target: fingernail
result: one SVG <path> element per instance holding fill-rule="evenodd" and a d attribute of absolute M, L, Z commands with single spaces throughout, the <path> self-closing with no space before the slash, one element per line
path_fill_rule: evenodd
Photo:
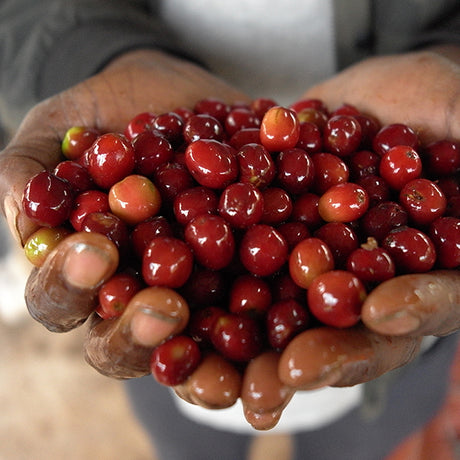
<path fill-rule="evenodd" d="M 140 345 L 148 347 L 152 347 L 156 346 L 175 332 L 177 326 L 178 320 L 166 315 L 162 312 L 147 307 L 136 310 L 131 320 L 131 332 L 134 340 Z"/>
<path fill-rule="evenodd" d="M 380 318 L 378 322 L 381 331 L 383 326 L 385 330 L 389 334 L 402 335 L 407 334 L 413 332 L 419 328 L 421 323 L 420 319 L 412 314 L 406 310 L 401 310 L 384 317 Z"/>
<path fill-rule="evenodd" d="M 62 272 L 64 277 L 68 283 L 78 288 L 87 289 L 95 288 L 99 284 L 104 281 L 110 269 L 110 262 L 107 255 L 103 252 L 96 248 L 83 243 L 79 243 L 70 248 L 67 253 L 63 265 Z"/>

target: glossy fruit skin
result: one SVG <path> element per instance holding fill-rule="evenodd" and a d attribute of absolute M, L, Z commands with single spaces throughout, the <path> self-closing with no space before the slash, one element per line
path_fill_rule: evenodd
<path fill-rule="evenodd" d="M 345 157 L 350 155 L 357 150 L 361 143 L 362 137 L 362 131 L 361 126 L 353 116 L 339 114 L 329 118 L 323 130 L 324 144 L 326 150 L 340 157 Z"/>
<path fill-rule="evenodd" d="M 330 153 L 321 152 L 313 155 L 311 157 L 314 166 L 315 176 L 315 182 L 312 191 L 320 195 L 326 192 L 331 187 L 340 183 L 348 182 L 350 173 L 347 164 L 339 157 Z"/>
<path fill-rule="evenodd" d="M 260 144 L 251 143 L 243 146 L 238 150 L 237 155 L 239 170 L 239 181 L 245 183 L 249 183 L 262 189 L 268 186 L 274 179 L 276 171 L 274 160 L 266 148 Z"/>
<path fill-rule="evenodd" d="M 183 285 L 188 279 L 192 271 L 194 258 L 191 250 L 185 242 L 179 239 L 171 237 L 156 237 L 150 242 L 145 251 L 142 261 L 142 274 L 146 283 L 151 286 L 164 286 L 172 288 L 177 288 Z"/>
<path fill-rule="evenodd" d="M 93 212 L 106 212 L 110 210 L 109 204 L 108 195 L 105 191 L 95 190 L 88 190 L 76 196 L 69 216 L 69 220 L 75 231 L 82 231 L 82 222 L 87 215 Z"/>
<path fill-rule="evenodd" d="M 296 114 L 293 110 L 279 106 L 276 106 L 269 109 L 265 114 L 261 122 L 260 131 L 260 138 L 261 144 L 271 152 L 275 151 L 279 151 L 295 147 L 298 141 L 300 133 L 300 124 Z"/>
<path fill-rule="evenodd" d="M 155 169 L 152 180 L 153 182 L 160 192 L 161 197 L 163 202 L 171 204 L 180 193 L 188 189 L 197 185 L 192 176 L 184 164 L 183 164 L 175 160 L 170 162 L 161 164 Z"/>
<path fill-rule="evenodd" d="M 251 273 L 255 275 L 264 277 L 276 273 L 284 264 L 288 258 L 288 247 L 286 242 L 282 236 L 274 227 L 264 224 L 258 224 L 249 228 L 245 233 L 240 243 L 239 250 L 240 259 L 245 268 Z"/>
<path fill-rule="evenodd" d="M 185 152 L 185 162 L 188 169 L 197 182 L 201 185 L 214 189 L 222 189 L 236 180 L 238 173 L 238 163 L 236 159 L 236 154 L 231 147 L 213 139 L 200 139 L 188 145 Z"/>
<path fill-rule="evenodd" d="M 87 214 L 81 223 L 81 231 L 90 232 L 96 232 L 105 235 L 110 240 L 123 252 L 127 250 L 129 245 L 129 231 L 127 225 L 118 217 L 108 211 L 106 212 L 94 212 Z"/>
<path fill-rule="evenodd" d="M 252 317 L 261 317 L 266 313 L 270 306 L 272 301 L 272 297 L 269 284 L 263 279 L 252 275 L 241 275 L 234 280 L 229 293 L 229 301 L 228 308 L 231 313 L 242 314 Z"/>
<path fill-rule="evenodd" d="M 161 384 L 167 386 L 175 386 L 184 382 L 193 372 L 198 366 L 201 360 L 201 353 L 198 345 L 194 340 L 187 336 L 182 334 L 174 337 L 161 344 L 155 348 L 151 356 L 150 365 L 152 375 Z"/>
<path fill-rule="evenodd" d="M 444 177 L 457 174 L 460 170 L 460 147 L 459 143 L 448 140 L 440 140 L 430 143 L 424 150 L 424 156 L 427 170 L 435 177 Z"/>
<path fill-rule="evenodd" d="M 131 246 L 139 260 L 141 261 L 148 246 L 153 239 L 157 237 L 173 237 L 173 230 L 169 221 L 163 216 L 158 215 L 147 219 L 139 223 L 132 228 L 130 234 Z"/>
<path fill-rule="evenodd" d="M 416 150 L 409 146 L 401 145 L 392 146 L 382 157 L 379 166 L 379 173 L 389 186 L 396 190 L 401 190 L 407 182 L 419 178 L 422 173 L 422 161 Z"/>
<path fill-rule="evenodd" d="M 436 219 L 444 214 L 447 206 L 447 202 L 446 198 L 435 182 L 420 177 L 409 182 L 401 189 L 399 200 L 408 213 L 409 217 L 414 224 L 418 226 L 424 226 L 428 225 Z"/>
<path fill-rule="evenodd" d="M 235 242 L 231 227 L 222 217 L 214 215 L 201 214 L 190 221 L 186 226 L 184 232 L 184 237 L 186 242 L 192 249 L 195 257 L 198 262 L 205 267 L 215 270 L 219 270 L 229 265 L 233 258 L 235 251 Z"/>
<path fill-rule="evenodd" d="M 175 218 L 181 225 L 185 225 L 200 214 L 217 214 L 218 208 L 218 197 L 214 190 L 203 186 L 198 186 L 196 187 L 188 188 L 179 193 L 175 199 L 173 205 L 173 209 Z"/>
<path fill-rule="evenodd" d="M 348 271 L 355 274 L 361 281 L 369 283 L 380 283 L 395 276 L 396 269 L 395 264 L 389 253 L 385 249 L 378 247 L 375 240 L 375 245 L 367 247 L 362 247 L 358 248 L 351 253 L 348 258 L 346 267 Z"/>
<path fill-rule="evenodd" d="M 320 227 L 319 229 L 314 232 L 314 237 L 318 238 L 326 244 L 332 253 L 334 260 L 334 266 L 337 268 L 344 268 L 349 255 L 359 246 L 359 240 L 357 234 L 350 225 L 339 222 L 329 222 Z"/>
<path fill-rule="evenodd" d="M 264 211 L 264 198 L 260 190 L 256 187 L 248 183 L 236 182 L 226 187 L 221 193 L 218 206 L 218 213 L 233 227 L 239 229 L 247 228 L 261 221 Z"/>
<path fill-rule="evenodd" d="M 419 147 L 419 140 L 415 131 L 410 127 L 402 123 L 394 123 L 383 126 L 376 134 L 372 143 L 373 150 L 377 153 L 382 156 L 391 148 L 397 145 L 403 145 L 411 147 L 417 151 Z"/>
<path fill-rule="evenodd" d="M 274 303 L 270 308 L 266 317 L 266 327 L 268 340 L 271 347 L 278 351 L 283 350 L 294 337 L 308 327 L 310 318 L 307 309 L 299 302 L 294 299 L 286 299 Z"/>
<path fill-rule="evenodd" d="M 309 155 L 303 150 L 299 148 L 294 148 L 281 151 L 276 159 L 276 165 L 278 173 L 276 178 L 279 185 L 285 190 L 292 194 L 298 194 L 306 192 L 309 190 L 313 182 L 315 176 L 314 165 Z"/>
<path fill-rule="evenodd" d="M 90 147 L 100 134 L 99 130 L 93 128 L 81 126 L 74 126 L 67 130 L 63 138 L 61 145 L 61 150 L 64 156 L 69 160 L 75 160 L 81 157 L 86 150 Z"/>
<path fill-rule="evenodd" d="M 158 214 L 161 208 L 162 202 L 159 190 L 156 187 L 147 177 L 139 175 L 133 174 L 127 176 L 123 179 L 112 186 L 109 191 L 108 195 L 110 210 L 128 224 L 132 226 Z"/>
<path fill-rule="evenodd" d="M 307 300 L 310 311 L 316 318 L 326 325 L 338 328 L 345 328 L 350 327 L 358 323 L 360 319 L 362 304 L 367 295 L 366 290 L 362 282 L 353 274 L 343 270 L 333 270 L 322 274 L 315 278 L 311 284 L 307 292 Z"/>
<path fill-rule="evenodd" d="M 436 249 L 437 257 L 437 265 L 442 268 L 450 269 L 454 269 L 460 266 L 460 218 L 445 216 L 447 217 L 441 217 L 432 222 L 429 231 L 429 235 Z"/>
<path fill-rule="evenodd" d="M 24 211 L 29 218 L 39 225 L 46 227 L 52 227 L 61 226 L 68 218 L 70 214 L 73 202 L 73 192 L 68 181 L 62 179 L 47 171 L 42 171 L 31 178 L 26 185 L 23 196 L 22 203 Z"/>
<path fill-rule="evenodd" d="M 423 232 L 415 228 L 406 226 L 404 227 L 399 227 L 391 231 L 384 239 L 381 244 L 383 248 L 387 250 L 395 263 L 398 273 L 419 273 L 426 272 L 432 269 L 435 263 L 436 257 L 436 252 L 434 244 L 428 236 Z"/>
<path fill-rule="evenodd" d="M 320 197 L 318 205 L 318 211 L 321 217 L 327 222 L 351 222 L 363 217 L 369 206 L 369 198 L 366 190 L 358 185 L 351 182 L 338 184 L 330 188 Z"/>
<path fill-rule="evenodd" d="M 142 112 L 133 117 L 127 124 L 123 133 L 128 140 L 133 140 L 140 134 L 147 131 L 151 130 L 152 124 L 157 115 L 152 112 L 146 111 L 147 112 Z"/>
<path fill-rule="evenodd" d="M 55 168 L 53 172 L 54 175 L 69 182 L 74 193 L 80 193 L 88 190 L 94 188 L 94 184 L 89 173 L 87 169 L 77 162 L 70 160 L 59 162 Z"/>
<path fill-rule="evenodd" d="M 386 201 L 376 205 L 367 211 L 367 212 L 362 219 L 360 224 L 364 234 L 368 237 L 370 236 L 375 238 L 377 242 L 381 242 L 389 232 L 395 228 L 405 226 L 408 224 L 408 213 L 397 201 Z"/>
<path fill-rule="evenodd" d="M 318 238 L 311 237 L 304 240 L 297 245 L 291 252 L 289 256 L 289 272 L 294 282 L 299 286 L 305 289 L 308 289 L 313 280 L 319 275 L 334 268 L 334 260 L 332 252 L 324 242 Z"/>
<path fill-rule="evenodd" d="M 262 338 L 262 333 L 258 322 L 254 319 L 247 316 L 228 313 L 217 318 L 211 334 L 211 341 L 216 350 L 229 360 L 236 362 L 247 362 L 258 355 L 261 352 L 263 343 Z"/>
<path fill-rule="evenodd" d="M 271 225 L 275 225 L 280 224 L 288 220 L 292 214 L 293 206 L 291 195 L 283 189 L 279 187 L 273 187 L 271 186 L 263 190 L 263 214 L 261 219 L 261 223 Z"/>
<path fill-rule="evenodd" d="M 174 157 L 174 151 L 169 141 L 158 133 L 148 130 L 138 134 L 133 141 L 132 145 L 133 145 L 135 156 L 135 172 L 148 177 L 152 175 L 156 168 L 162 164 L 172 161 Z"/>
<path fill-rule="evenodd" d="M 222 141 L 224 137 L 224 130 L 221 123 L 214 117 L 208 114 L 197 114 L 192 116 L 185 122 L 183 132 L 184 140 L 189 144 L 200 139 L 214 139 L 220 141 Z"/>
<path fill-rule="evenodd" d="M 112 185 L 121 180 L 133 171 L 135 166 L 135 154 L 131 143 L 122 135 L 115 133 L 108 133 L 102 135 L 96 140 L 88 151 L 88 170 L 94 182 L 103 189 L 109 189 Z"/>
<path fill-rule="evenodd" d="M 305 121 L 300 123 L 299 138 L 296 147 L 305 150 L 309 154 L 317 153 L 321 151 L 323 147 L 323 142 L 322 135 L 321 131 L 317 125 L 313 123 Z"/>
<path fill-rule="evenodd" d="M 64 227 L 41 227 L 33 233 L 26 241 L 24 245 L 24 251 L 27 258 L 33 265 L 38 267 L 42 266 L 48 256 L 66 236 L 70 235 L 70 230 Z"/>
<path fill-rule="evenodd" d="M 95 312 L 103 319 L 112 319 L 121 316 L 133 296 L 142 288 L 142 284 L 137 276 L 130 273 L 118 273 L 113 276 L 101 286 L 98 293 L 99 305 Z"/>

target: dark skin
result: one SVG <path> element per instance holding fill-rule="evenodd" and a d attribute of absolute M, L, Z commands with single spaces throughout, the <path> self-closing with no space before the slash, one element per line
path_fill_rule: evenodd
<path fill-rule="evenodd" d="M 365 302 L 362 315 L 363 325 L 342 331 L 324 328 L 307 331 L 280 355 L 265 357 L 249 368 L 243 377 L 242 398 L 247 419 L 258 429 L 267 429 L 274 425 L 294 392 L 329 385 L 338 386 L 353 385 L 371 380 L 392 369 L 405 365 L 417 356 L 422 337 L 431 335 L 444 336 L 460 328 L 460 271 L 451 270 L 396 278 L 384 283 L 370 294 Z M 201 98 L 216 96 L 228 102 L 249 101 L 249 97 L 195 65 L 152 50 L 138 50 L 117 58 L 99 74 L 39 104 L 26 117 L 12 140 L 0 157 L 0 202 L 13 235 L 21 245 L 36 227 L 22 213 L 20 204 L 24 185 L 35 172 L 55 166 L 59 159 L 60 142 L 67 128 L 76 125 L 94 126 L 103 131 L 120 131 L 135 114 L 148 110 L 160 113 L 182 106 L 192 107 Z M 147 297 L 131 303 L 120 319 L 103 321 L 93 316 L 98 288 L 116 269 L 118 258 L 117 250 L 103 238 L 85 233 L 77 233 L 62 243 L 41 268 L 34 269 L 26 286 L 26 301 L 31 314 L 52 331 L 67 331 L 78 326 L 91 316 L 85 348 L 88 362 L 103 374 L 116 378 L 133 378 L 149 373 L 149 356 L 155 346 L 181 329 L 185 313 L 159 311 Z M 374 58 L 356 65 L 299 96 L 321 98 L 331 109 L 347 102 L 378 118 L 382 123 L 401 122 L 416 128 L 423 142 L 446 137 L 460 140 L 460 48 L 448 46 L 404 55 Z M 186 386 L 177 390 L 186 399 L 192 399 Z M 254 399 L 254 387 L 261 389 L 265 397 Z M 306 355 L 305 346 L 313 352 Z"/>

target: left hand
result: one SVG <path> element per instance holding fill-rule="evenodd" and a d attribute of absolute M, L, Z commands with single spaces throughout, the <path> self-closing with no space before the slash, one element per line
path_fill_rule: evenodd
<path fill-rule="evenodd" d="M 340 330 L 324 327 L 309 330 L 296 337 L 279 357 L 278 376 L 266 392 L 277 396 L 257 406 L 248 391 L 242 394 L 246 417 L 258 428 L 264 429 L 276 424 L 284 407 L 292 396 L 293 391 L 313 389 L 329 386 L 349 386 L 369 381 L 389 371 L 412 361 L 417 356 L 423 336 L 444 336 L 460 329 L 460 270 L 449 270 L 413 275 L 400 276 L 385 282 L 368 295 L 362 310 L 362 325 L 353 328 Z M 356 106 L 362 112 L 377 117 L 381 124 L 404 123 L 416 130 L 422 143 L 445 138 L 460 140 L 460 48 L 450 46 L 430 51 L 424 51 L 395 56 L 374 57 L 353 66 L 307 91 L 301 98 L 319 98 L 332 110 L 345 103 Z M 260 380 L 256 374 L 248 372 L 244 379 L 244 388 L 254 388 Z M 266 368 L 267 375 L 273 374 L 272 368 Z"/>

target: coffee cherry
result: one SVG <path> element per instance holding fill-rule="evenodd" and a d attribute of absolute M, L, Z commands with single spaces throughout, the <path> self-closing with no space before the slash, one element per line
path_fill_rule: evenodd
<path fill-rule="evenodd" d="M 262 351 L 262 334 L 258 322 L 254 319 L 247 316 L 228 313 L 217 318 L 211 333 L 211 337 L 212 343 L 216 350 L 229 360 L 237 362 L 246 362 L 257 356 Z"/>
<path fill-rule="evenodd" d="M 420 177 L 422 172 L 422 161 L 418 153 L 411 147 L 403 145 L 398 145 L 393 147 L 392 147 L 382 156 L 379 167 L 379 173 L 389 186 L 396 190 L 400 190 L 410 181 Z"/>
<path fill-rule="evenodd" d="M 321 194 L 325 193 L 329 188 L 340 183 L 344 183 L 348 181 L 349 177 L 349 169 L 346 163 L 339 157 L 330 153 L 315 153 L 311 158 L 314 166 L 315 178 L 313 189 L 316 193 Z"/>
<path fill-rule="evenodd" d="M 231 147 L 218 141 L 211 139 L 200 139 L 188 145 L 185 152 L 185 162 L 188 169 L 197 182 L 204 186 L 214 189 L 222 189 L 236 180 L 238 173 L 238 164 L 235 153 Z"/>
<path fill-rule="evenodd" d="M 329 326 L 340 328 L 350 327 L 358 323 L 360 319 L 362 305 L 367 295 L 365 287 L 358 277 L 351 273 L 341 270 L 334 270 L 318 275 L 312 282 L 307 292 L 308 305 L 312 314 L 323 323 Z"/>
<path fill-rule="evenodd" d="M 270 287 L 266 281 L 253 275 L 242 275 L 237 277 L 230 288 L 228 309 L 233 313 L 246 315 L 252 317 L 260 317 L 266 313 L 271 304 L 272 298 Z"/>
<path fill-rule="evenodd" d="M 335 115 L 328 119 L 323 131 L 324 143 L 326 150 L 340 157 L 345 157 L 350 155 L 356 151 L 361 144 L 362 136 L 361 126 L 353 116 L 347 115 Z"/>
<path fill-rule="evenodd" d="M 274 227 L 264 224 L 258 224 L 249 228 L 245 233 L 240 243 L 239 250 L 240 259 L 245 268 L 251 273 L 258 276 L 268 276 L 277 272 L 284 264 L 288 258 L 288 249 L 287 244 L 283 237 Z"/>
<path fill-rule="evenodd" d="M 92 145 L 88 151 L 88 170 L 94 182 L 100 187 L 104 189 L 108 189 L 117 182 L 121 180 L 132 172 L 135 166 L 135 157 L 134 150 L 130 142 L 124 136 L 114 133 L 108 133 L 100 136 Z"/>
<path fill-rule="evenodd" d="M 410 219 L 417 225 L 424 226 L 429 224 L 436 219 L 444 214 L 447 205 L 447 201 L 444 195 L 438 186 L 433 182 L 427 179 L 421 178 L 408 182 L 402 189 L 400 193 L 399 201 L 407 211 Z"/>
<path fill-rule="evenodd" d="M 423 232 L 415 228 L 405 226 L 396 228 L 387 235 L 382 242 L 382 246 L 389 254 L 394 261 L 397 269 L 399 273 L 415 273 L 426 272 L 433 268 L 436 258 L 436 252 L 434 244 L 428 236 Z"/>
<path fill-rule="evenodd" d="M 245 183 L 249 183 L 257 187 L 262 188 L 266 187 L 271 183 L 275 176 L 276 171 L 274 162 L 270 154 L 266 148 L 259 144 L 250 143 L 241 147 L 237 153 L 237 157 L 239 168 L 239 181 Z"/>
<path fill-rule="evenodd" d="M 430 143 L 425 149 L 424 153 L 426 168 L 433 177 L 442 177 L 454 175 L 460 172 L 460 146 L 457 142 L 453 142 L 448 140 L 441 140 Z"/>
<path fill-rule="evenodd" d="M 38 267 L 42 266 L 48 256 L 66 236 L 70 235 L 70 231 L 64 227 L 55 227 L 51 228 L 47 227 L 41 227 L 30 236 L 29 236 L 24 245 L 25 254 L 28 260 L 34 265 Z"/>
<path fill-rule="evenodd" d="M 212 116 L 207 114 L 198 114 L 190 117 L 185 123 L 183 132 L 184 140 L 189 144 L 200 139 L 214 139 L 220 141 L 222 141 L 224 137 L 224 130 L 220 122 Z"/>
<path fill-rule="evenodd" d="M 352 222 L 362 217 L 368 209 L 369 203 L 369 198 L 367 192 L 360 186 L 350 182 L 336 185 L 327 190 L 320 198 L 318 204 L 318 211 L 323 220 L 329 222 Z"/>
<path fill-rule="evenodd" d="M 278 187 L 269 187 L 263 190 L 263 214 L 261 220 L 262 223 L 270 225 L 276 225 L 286 221 L 291 215 L 293 207 L 291 196 L 283 189 Z"/>
<path fill-rule="evenodd" d="M 53 172 L 54 175 L 69 182 L 74 193 L 80 193 L 88 190 L 94 188 L 94 184 L 89 173 L 87 169 L 82 166 L 82 165 L 75 161 L 67 160 L 59 163 L 55 168 Z"/>
<path fill-rule="evenodd" d="M 28 217 L 41 226 L 50 227 L 60 226 L 67 220 L 70 214 L 73 201 L 73 193 L 69 182 L 58 177 L 47 171 L 42 171 L 31 178 L 26 185 L 23 196 L 22 203 L 24 211 Z"/>
<path fill-rule="evenodd" d="M 279 351 L 284 349 L 293 338 L 308 327 L 309 321 L 309 315 L 307 309 L 299 302 L 293 299 L 286 299 L 274 303 L 270 308 L 267 314 L 266 321 L 266 327 L 269 344 L 274 349 Z"/>
<path fill-rule="evenodd" d="M 61 145 L 61 150 L 64 156 L 69 160 L 75 160 L 81 157 L 86 150 L 91 146 L 101 133 L 97 129 L 83 126 L 74 126 L 67 130 L 63 138 Z"/>
<path fill-rule="evenodd" d="M 164 286 L 172 288 L 177 288 L 183 285 L 189 277 L 193 268 L 193 256 L 192 252 L 186 243 L 179 239 L 170 237 L 156 237 L 150 242 L 145 251 L 142 262 L 142 274 L 145 281 L 148 285 L 155 286 Z"/>
<path fill-rule="evenodd" d="M 201 353 L 197 343 L 192 339 L 185 335 L 179 335 L 170 339 L 156 347 L 151 355 L 150 366 L 153 377 L 160 383 L 166 386 L 175 386 L 184 382 L 198 366 L 201 360 Z"/>
<path fill-rule="evenodd" d="M 284 150 L 278 154 L 276 161 L 276 166 L 278 173 L 276 178 L 278 183 L 283 189 L 292 194 L 298 194 L 306 192 L 309 190 L 313 182 L 315 174 L 314 169 L 314 165 L 309 155 L 304 150 L 297 148 Z"/>
<path fill-rule="evenodd" d="M 156 187 L 149 179 L 144 176 L 132 174 L 127 176 L 123 179 L 112 186 L 108 192 L 109 205 L 111 212 L 119 217 L 129 225 L 135 225 L 147 219 L 156 215 L 160 210 L 162 203 L 160 193 Z"/>
<path fill-rule="evenodd" d="M 108 195 L 107 193 L 99 190 L 88 190 L 78 195 L 74 200 L 73 206 L 69 216 L 69 221 L 76 232 L 82 230 L 82 223 L 87 215 L 93 212 L 105 212 L 110 211 Z"/>
<path fill-rule="evenodd" d="M 440 217 L 432 222 L 430 226 L 429 235 L 436 249 L 437 257 L 437 264 L 442 268 L 452 269 L 460 266 L 460 218 L 450 217 Z"/>
<path fill-rule="evenodd" d="M 157 237 L 173 237 L 173 232 L 172 227 L 169 221 L 163 216 L 154 216 L 134 226 L 131 231 L 131 244 L 139 260 L 141 261 L 148 246 L 153 239 Z"/>
<path fill-rule="evenodd" d="M 182 225 L 185 225 L 200 214 L 217 214 L 218 204 L 218 195 L 211 189 L 206 187 L 198 186 L 196 187 L 188 188 L 179 193 L 175 199 L 173 205 L 174 216 L 178 223 Z"/>
<path fill-rule="evenodd" d="M 248 183 L 236 182 L 226 187 L 221 194 L 218 206 L 218 213 L 233 227 L 239 229 L 247 228 L 255 224 L 259 223 L 262 218 L 264 211 L 264 197 L 258 188 Z"/>
<path fill-rule="evenodd" d="M 104 319 L 110 319 L 118 317 L 123 313 L 132 297 L 142 288 L 142 284 L 138 278 L 138 277 L 130 273 L 118 273 L 114 275 L 100 287 L 98 294 L 99 305 L 95 312 Z"/>
<path fill-rule="evenodd" d="M 195 257 L 199 263 L 205 267 L 215 270 L 220 270 L 229 265 L 233 258 L 235 250 L 235 242 L 230 225 L 220 216 L 205 214 L 201 214 L 190 221 L 185 227 L 184 236 L 185 240 L 192 249 Z"/>
<path fill-rule="evenodd" d="M 156 116 L 154 113 L 147 111 L 146 112 L 142 112 L 133 117 L 127 124 L 123 133 L 128 140 L 133 141 L 138 135 L 147 131 L 150 131 L 154 120 Z"/>
<path fill-rule="evenodd" d="M 419 146 L 419 141 L 418 136 L 414 130 L 405 124 L 399 123 L 394 123 L 382 127 L 374 137 L 372 145 L 375 152 L 382 156 L 391 148 L 398 145 L 402 145 L 410 147 L 417 150 Z"/>
<path fill-rule="evenodd" d="M 173 161 L 174 155 L 174 151 L 169 141 L 158 133 L 147 130 L 138 134 L 133 141 L 133 145 L 135 157 L 135 172 L 141 175 L 150 176 L 154 173 L 157 167 L 165 163 Z"/>
<path fill-rule="evenodd" d="M 351 253 L 348 258 L 346 267 L 348 271 L 355 274 L 362 282 L 379 283 L 395 276 L 395 264 L 388 251 L 378 246 L 377 241 L 373 238 L 368 238 L 367 243 L 365 243 Z"/>
<path fill-rule="evenodd" d="M 261 122 L 260 131 L 260 140 L 263 146 L 270 151 L 279 151 L 295 147 L 298 141 L 300 132 L 300 126 L 299 121 L 294 111 L 280 106 L 276 106 L 269 109 L 265 114 Z"/>
<path fill-rule="evenodd" d="M 308 289 L 311 283 L 318 275 L 334 268 L 334 261 L 332 252 L 326 244 L 321 240 L 317 238 L 307 238 L 298 244 L 291 252 L 289 258 L 289 272 L 294 282 L 299 286 L 303 288 Z"/>

